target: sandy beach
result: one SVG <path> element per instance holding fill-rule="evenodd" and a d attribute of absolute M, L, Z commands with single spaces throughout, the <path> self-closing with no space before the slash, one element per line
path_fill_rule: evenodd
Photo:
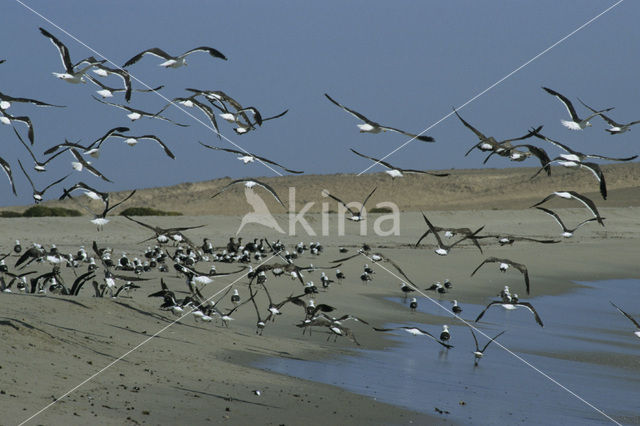
<path fill-rule="evenodd" d="M 448 417 L 412 412 L 334 387 L 263 371 L 251 366 L 259 358 L 324 359 L 354 352 L 356 345 L 345 339 L 327 343 L 327 334 L 320 330 L 304 337 L 294 325 L 303 317 L 299 307 L 288 305 L 276 322 L 267 326 L 262 337 L 255 334 L 255 310 L 239 308 L 229 329 L 213 324 L 195 323 L 192 316 L 174 324 L 176 317 L 159 309 L 160 301 L 146 296 L 159 289 L 158 277 L 162 275 L 171 289 L 186 293 L 185 281 L 172 270 L 164 275 L 153 271 L 130 298 L 95 298 L 91 288 L 84 288 L 77 297 L 3 294 L 2 337 L 3 344 L 1 397 L 3 424 L 14 424 L 23 421 L 75 386 L 82 386 L 32 420 L 38 424 L 85 424 L 94 420 L 104 424 L 140 423 L 161 424 L 171 423 L 288 424 L 337 422 L 359 424 L 423 424 L 437 420 L 449 423 Z M 608 226 L 587 226 L 573 238 L 551 246 L 518 240 L 512 247 L 483 242 L 484 256 L 503 256 L 526 261 L 532 277 L 532 296 L 551 295 L 571 291 L 574 281 L 640 276 L 637 266 L 637 250 L 640 233 L 640 208 L 633 207 L 601 209 Z M 408 212 L 401 216 L 401 235 L 392 239 L 373 236 L 322 237 L 325 250 L 321 256 L 303 255 L 297 263 L 324 266 L 342 256 L 336 248 L 349 242 L 350 254 L 365 240 L 378 252 L 400 263 L 407 274 L 425 287 L 446 277 L 457 283 L 450 297 L 469 303 L 483 303 L 502 288 L 506 278 L 495 270 L 485 271 L 481 277 L 469 278 L 470 271 L 485 257 L 467 243 L 442 258 L 434 254 L 432 240 L 417 249 L 409 247 L 425 227 L 418 212 Z M 2 252 L 10 251 L 14 240 L 57 245 L 61 252 L 73 252 L 83 245 L 89 249 L 92 239 L 114 248 L 114 255 L 126 252 L 139 257 L 150 232 L 118 216 L 100 233 L 84 218 L 3 219 L 4 241 Z M 348 313 L 368 320 L 374 326 L 410 321 L 433 325 L 454 321 L 443 312 L 432 309 L 433 314 L 411 313 L 385 298 L 400 296 L 398 280 L 376 265 L 376 280 L 363 286 L 358 279 L 365 258 L 348 261 L 341 266 L 349 279 L 316 296 L 317 301 L 337 307 L 336 314 Z M 528 210 L 430 212 L 431 219 L 442 226 L 485 226 L 486 232 L 518 233 L 536 237 L 558 237 L 557 225 L 535 211 Z M 220 246 L 240 219 L 232 216 L 199 216 L 174 218 L 144 218 L 158 226 L 207 224 L 205 228 L 187 233 L 195 242 L 206 236 Z M 364 349 L 381 349 L 390 345 L 388 338 L 359 323 L 351 328 Z M 275 301 L 300 292 L 300 284 L 288 278 L 268 278 Z M 246 280 L 239 275 L 217 278 L 202 291 L 208 297 L 231 283 L 247 297 Z M 585 213 L 581 209 L 561 209 L 560 213 L 574 221 Z M 508 276 L 512 288 L 524 294 L 521 276 Z M 259 225 L 249 225 L 243 234 L 263 232 Z M 425 344 L 425 358 L 436 352 L 435 345 Z M 63 278 L 72 283 L 74 273 L 63 267 Z M 286 237 L 283 241 L 293 243 L 310 238 Z M 233 270 L 235 265 L 220 265 L 218 271 Z M 309 278 L 319 282 L 318 271 L 309 274 Z M 262 234 L 274 240 L 280 236 L 273 233 Z M 104 369 L 129 351 L 125 358 Z M 147 338 L 162 330 L 156 337 L 147 342 Z M 615 252 L 616 256 L 602 256 L 606 252 Z M 347 230 L 355 235 L 357 225 Z M 47 271 L 45 264 L 34 269 Z"/>
<path fill-rule="evenodd" d="M 30 420 L 29 424 L 135 424 L 215 424 L 424 424 L 461 422 L 435 410 L 448 407 L 428 407 L 415 411 L 385 403 L 338 387 L 288 376 L 255 367 L 266 359 L 299 360 L 326 360 L 357 354 L 360 349 L 385 351 L 398 344 L 398 337 L 376 332 L 370 327 L 415 323 L 438 333 L 442 324 L 456 322 L 451 314 L 418 295 L 423 310 L 414 313 L 390 299 L 401 297 L 400 281 L 388 271 L 396 272 L 388 261 L 374 263 L 360 255 L 339 266 L 348 278 L 315 295 L 316 302 L 335 306 L 334 316 L 350 314 L 369 321 L 370 326 L 359 323 L 349 324 L 360 346 L 345 338 L 327 342 L 328 333 L 321 328 L 306 336 L 294 325 L 305 318 L 301 308 L 288 303 L 276 321 L 267 325 L 262 336 L 256 334 L 256 313 L 250 303 L 235 312 L 228 328 L 219 323 L 195 322 L 191 314 L 179 321 L 168 311 L 159 309 L 163 299 L 146 297 L 160 288 L 160 276 L 179 298 L 188 294 L 184 278 L 176 273 L 169 258 L 169 272 L 149 271 L 129 297 L 96 298 L 89 282 L 77 296 L 46 295 L 4 294 L 0 328 L 2 347 L 0 390 L 1 424 L 19 424 L 71 390 L 70 394 Z M 580 286 L 575 281 L 594 281 L 618 278 L 639 278 L 640 206 L 635 178 L 615 178 L 609 201 L 597 201 L 607 227 L 593 223 L 578 230 L 573 238 L 563 239 L 554 220 L 537 210 L 523 208 L 550 191 L 546 185 L 522 196 L 501 197 L 500 208 L 488 208 L 486 201 L 458 202 L 459 207 L 429 208 L 415 199 L 400 208 L 399 235 L 376 236 L 371 226 L 380 215 L 370 214 L 366 227 L 367 235 L 359 235 L 359 224 L 346 223 L 344 237 L 336 234 L 338 215 L 329 214 L 327 235 L 323 235 L 322 215 L 313 212 L 306 217 L 317 235 L 309 235 L 298 227 L 294 236 L 285 236 L 257 224 L 247 224 L 241 234 L 247 241 L 256 238 L 281 239 L 290 249 L 298 242 L 320 241 L 325 249 L 320 255 L 302 254 L 295 262 L 299 265 L 331 266 L 331 261 L 355 253 L 364 242 L 372 246 L 372 251 L 396 262 L 421 290 L 448 277 L 456 285 L 448 294 L 437 298 L 446 308 L 454 298 L 462 304 L 486 304 L 507 284 L 523 298 L 568 294 Z M 74 253 L 83 245 L 92 256 L 91 243 L 112 247 L 115 260 L 123 253 L 140 259 L 154 232 L 116 215 L 101 233 L 85 218 L 0 218 L 3 234 L 0 253 L 10 253 L 17 238 L 27 248 L 35 241 L 47 247 L 55 243 L 61 253 Z M 241 193 L 230 193 L 223 204 L 230 214 L 200 215 L 201 209 L 179 198 L 169 205 L 158 202 L 165 210 L 189 210 L 190 216 L 140 218 L 144 222 L 163 227 L 207 225 L 184 233 L 199 246 L 205 236 L 222 248 L 240 225 L 243 199 Z M 499 246 L 494 238 L 481 240 L 483 254 L 466 240 L 444 258 L 433 253 L 435 240 L 428 236 L 419 247 L 412 247 L 426 228 L 419 210 L 424 208 L 432 222 L 444 227 L 484 227 L 482 235 L 511 234 L 540 239 L 558 239 L 557 245 L 518 240 L 512 245 Z M 504 275 L 495 267 L 487 267 L 471 278 L 470 272 L 488 256 L 505 257 L 527 264 L 531 280 L 531 296 L 526 296 L 522 275 L 511 271 Z M 246 272 L 217 278 L 201 290 L 205 297 L 217 295 L 230 285 L 248 298 Z M 268 283 L 274 302 L 302 292 L 301 283 L 286 276 L 277 278 L 269 274 Z M 569 224 L 576 224 L 590 216 L 585 209 L 554 201 L 549 203 Z M 487 408 L 466 407 L 465 422 L 482 423 Z M 88 266 L 82 265 L 75 271 L 62 265 L 62 275 L 68 287 Z M 424 360 L 430 363 L 438 358 L 437 343 L 424 341 Z M 374 280 L 363 286 L 359 277 L 366 262 L 376 271 Z M 638 175 L 637 164 L 618 168 L 619 176 Z M 46 262 L 25 268 L 43 273 L 52 269 Z M 218 272 L 237 270 L 237 265 L 216 263 Z M 594 354 L 571 354 L 578 361 L 591 362 Z M 320 269 L 304 277 L 320 285 Z M 266 315 L 267 298 L 260 292 L 256 298 Z M 6 261 L 11 272 L 18 256 L 13 253 Z M 275 214 L 277 221 L 286 227 L 287 214 Z M 464 392 L 450 402 L 450 408 L 465 399 Z M 453 350 L 471 351 L 466 340 Z M 233 307 L 228 296 L 219 305 L 225 309 Z M 472 320 L 477 311 L 462 314 L 463 319 Z M 196 267 L 206 271 L 212 262 L 204 262 Z M 504 173 L 524 175 L 530 171 L 515 170 Z M 376 182 L 358 182 L 361 189 Z M 347 247 L 348 253 L 339 253 L 338 247 Z M 611 366 L 628 361 L 610 360 Z M 266 264 L 280 260 L 266 257 Z M 482 367 L 492 368 L 488 359 Z M 542 350 L 553 355 L 553 348 Z"/>

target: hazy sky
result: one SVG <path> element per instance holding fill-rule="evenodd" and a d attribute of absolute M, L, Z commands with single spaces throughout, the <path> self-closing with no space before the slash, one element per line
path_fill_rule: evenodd
<path fill-rule="evenodd" d="M 237 136 L 226 122 L 220 123 L 222 133 L 245 149 L 307 173 L 359 173 L 371 163 L 350 153 L 349 148 L 380 158 L 408 140 L 397 133 L 359 134 L 355 119 L 329 102 L 323 92 L 380 123 L 417 133 L 431 125 L 581 25 L 616 2 L 596 0 L 479 1 L 469 0 L 407 2 L 187 1 L 120 1 L 94 2 L 27 0 L 23 2 L 119 66 L 144 48 L 159 47 L 174 55 L 204 44 L 221 50 L 230 60 L 222 61 L 201 53 L 190 55 L 187 68 L 162 69 L 157 58 L 148 56 L 128 68 L 132 75 L 151 86 L 165 84 L 162 95 L 169 98 L 186 95 L 185 87 L 224 91 L 243 104 L 255 106 L 266 116 L 289 109 L 288 115 L 244 136 Z M 233 147 L 177 108 L 171 107 L 164 114 L 191 127 L 182 128 L 156 120 L 143 119 L 131 124 L 123 111 L 100 104 L 91 98 L 97 88 L 92 84 L 72 85 L 51 76 L 63 69 L 56 49 L 37 29 L 44 27 L 67 45 L 73 62 L 95 54 L 14 0 L 4 0 L 2 7 L 0 60 L 0 91 L 11 95 L 31 97 L 68 107 L 60 109 L 14 104 L 7 112 L 31 117 L 35 125 L 35 155 L 66 139 L 89 143 L 114 126 L 129 126 L 133 135 L 152 133 L 164 140 L 177 155 L 174 161 L 165 156 L 156 144 L 143 141 L 132 149 L 117 139 L 107 143 L 93 164 L 116 183 L 108 184 L 86 173 L 75 172 L 63 186 L 82 180 L 104 191 L 165 185 L 230 176 L 275 176 L 272 171 L 257 163 L 245 166 L 231 154 L 204 149 L 197 142 Z M 544 133 L 582 151 L 623 157 L 640 152 L 639 129 L 623 135 L 609 137 L 601 120 L 593 119 L 594 127 L 581 132 L 566 130 L 559 122 L 568 116 L 560 102 L 539 87 L 548 86 L 575 100 L 579 97 L 596 108 L 616 107 L 609 115 L 624 122 L 640 119 L 638 74 L 639 2 L 627 0 L 461 110 L 462 116 L 486 134 L 501 139 L 523 135 L 530 126 L 545 124 Z M 464 154 L 477 140 L 453 115 L 427 132 L 438 141 L 432 144 L 415 141 L 386 160 L 401 167 L 435 169 L 520 166 L 495 157 L 484 167 L 481 153 Z M 20 158 L 40 188 L 71 171 L 71 154 L 64 154 L 51 162 L 46 173 L 35 174 L 30 157 L 8 126 L 0 126 L 1 156 L 12 164 L 19 197 L 14 197 L 3 175 L 0 181 L 0 205 L 30 204 L 32 192 L 16 161 Z M 148 111 L 158 111 L 166 103 L 158 94 L 134 92 L 130 105 Z M 101 80 L 112 87 L 121 84 L 117 76 Z M 57 197 L 62 192 L 58 186 L 46 198 Z M 201 112 L 191 108 L 190 112 L 204 121 Z M 110 101 L 124 103 L 122 95 L 117 95 Z M 578 105 L 578 113 L 586 116 L 585 109 Z M 558 151 L 546 145 L 552 157 Z M 22 125 L 15 125 L 27 137 Z"/>

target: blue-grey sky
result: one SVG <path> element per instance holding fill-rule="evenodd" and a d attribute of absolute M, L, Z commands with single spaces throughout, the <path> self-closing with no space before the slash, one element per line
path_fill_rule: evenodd
<path fill-rule="evenodd" d="M 247 150 L 309 173 L 359 173 L 370 163 L 352 154 L 349 148 L 380 158 L 406 141 L 406 137 L 395 133 L 359 134 L 357 120 L 327 101 L 323 93 L 383 124 L 418 133 L 429 126 L 590 19 L 616 2 L 596 0 L 482 1 L 467 0 L 410 2 L 354 1 L 346 2 L 242 1 L 124 1 L 94 2 L 23 0 L 29 6 L 119 66 L 144 48 L 159 47 L 175 55 L 200 45 L 215 47 L 229 58 L 225 62 L 200 53 L 189 56 L 187 68 L 162 69 L 157 58 L 147 56 L 128 68 L 132 75 L 152 86 L 165 84 L 162 94 L 168 98 L 186 95 L 185 87 L 224 91 L 243 104 L 255 106 L 267 117 L 288 108 L 290 113 L 246 135 L 238 137 L 226 122 L 219 123 L 223 134 Z M 233 147 L 178 109 L 171 107 L 164 114 L 191 127 L 182 128 L 156 120 L 143 119 L 131 124 L 123 112 L 90 99 L 96 88 L 93 84 L 72 85 L 54 78 L 51 73 L 63 70 L 56 48 L 37 29 L 42 26 L 68 45 L 73 62 L 95 54 L 14 0 L 4 0 L 0 22 L 0 60 L 0 91 L 15 96 L 23 96 L 68 106 L 61 109 L 14 104 L 7 112 L 31 117 L 35 125 L 35 155 L 66 139 L 90 143 L 112 126 L 129 126 L 133 135 L 154 133 L 168 144 L 178 158 L 171 160 L 154 143 L 142 142 L 132 149 L 116 139 L 104 146 L 94 165 L 115 182 L 109 185 L 86 173 L 75 172 L 63 186 L 82 180 L 105 191 L 166 185 L 224 177 L 276 175 L 258 163 L 244 166 L 230 154 L 203 149 L 197 142 Z M 609 136 L 601 119 L 593 119 L 594 127 L 574 133 L 559 123 L 568 116 L 562 104 L 539 87 L 548 86 L 577 101 L 576 96 L 597 108 L 616 107 L 609 115 L 624 122 L 640 119 L 638 104 L 638 55 L 640 3 L 627 0 L 460 111 L 462 116 L 486 134 L 501 139 L 523 135 L 530 126 L 545 124 L 544 133 L 582 151 L 621 157 L 638 153 L 637 129 L 624 135 Z M 481 153 L 464 154 L 477 140 L 453 115 L 426 133 L 438 141 L 433 144 L 415 141 L 386 160 L 404 168 L 442 169 L 483 167 Z M 64 154 L 49 164 L 47 173 L 35 174 L 31 159 L 8 126 L 0 126 L 1 156 L 12 164 L 19 197 L 14 197 L 3 175 L 0 181 L 0 205 L 30 204 L 32 192 L 16 161 L 19 157 L 40 187 L 70 172 L 71 154 Z M 166 102 L 154 93 L 133 93 L 130 106 L 155 112 Z M 522 164 L 493 157 L 486 167 L 504 167 Z M 102 81 L 113 86 L 121 84 L 116 76 Z M 58 196 L 62 190 L 57 186 L 46 198 Z M 198 110 L 189 111 L 204 121 L 204 117 Z M 125 103 L 120 94 L 110 100 Z M 578 113 L 586 115 L 585 109 L 578 105 Z M 558 151 L 547 146 L 552 157 Z"/>

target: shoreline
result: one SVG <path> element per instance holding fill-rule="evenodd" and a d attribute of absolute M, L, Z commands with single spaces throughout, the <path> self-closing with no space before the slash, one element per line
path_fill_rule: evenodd
<path fill-rule="evenodd" d="M 304 415 L 314 425 L 334 416 L 337 422 L 398 424 L 436 422 L 452 423 L 445 415 L 417 413 L 334 387 L 257 369 L 251 364 L 263 356 L 325 360 L 336 356 L 353 355 L 357 348 L 380 350 L 399 344 L 361 324 L 349 324 L 361 345 L 357 346 L 348 341 L 326 342 L 327 334 L 317 329 L 310 338 L 293 325 L 300 321 L 301 309 L 288 304 L 276 322 L 267 326 L 262 337 L 255 334 L 255 311 L 250 305 L 237 311 L 229 329 L 185 318 L 41 415 L 38 422 L 80 424 L 98 417 L 102 423 L 162 423 L 173 421 L 200 424 L 208 421 L 241 424 L 260 419 L 266 424 L 294 424 Z M 92 297 L 93 289 L 85 288 L 78 297 L 11 295 L 0 294 L 6 304 L 1 320 L 14 319 L 17 330 L 9 326 L 0 327 L 0 335 L 7 348 L 2 370 L 0 404 L 7 419 L 24 420 L 27 414 L 50 403 L 52 394 L 58 396 L 176 319 L 169 312 L 159 310 L 160 300 L 146 297 L 159 289 L 158 279 L 161 275 L 180 298 L 186 294 L 184 280 L 174 274 L 152 274 L 131 297 L 109 300 Z M 483 242 L 483 254 L 466 242 L 456 247 L 448 257 L 434 255 L 432 236 L 418 249 L 409 247 L 425 227 L 418 212 L 402 213 L 401 237 L 358 237 L 354 228 L 347 228 L 349 236 L 312 237 L 326 246 L 322 256 L 303 255 L 296 263 L 326 266 L 343 255 L 336 250 L 347 239 L 352 247 L 368 241 L 376 251 L 396 261 L 413 281 L 425 287 L 449 277 L 455 287 L 442 298 L 445 308 L 454 297 L 461 303 L 485 304 L 507 283 L 526 300 L 522 276 L 517 272 L 500 273 L 496 268 L 485 267 L 469 278 L 471 270 L 487 256 L 504 256 L 527 263 L 531 276 L 531 297 L 564 294 L 579 287 L 572 282 L 625 277 L 640 278 L 633 251 L 640 239 L 639 208 L 606 208 L 607 227 L 584 227 L 572 239 L 549 245 L 520 241 L 502 248 L 493 242 Z M 366 259 L 354 258 L 340 266 L 348 278 L 316 296 L 318 302 L 336 306 L 336 315 L 349 314 L 358 316 L 379 327 L 389 323 L 420 323 L 434 330 L 452 319 L 445 311 L 434 310 L 426 300 L 419 301 L 429 312 L 410 313 L 385 297 L 400 297 L 399 283 L 378 266 L 391 267 L 387 262 L 376 266 L 375 280 L 364 286 L 358 278 Z M 91 240 L 113 247 L 116 258 L 123 251 L 139 257 L 145 246 L 138 243 L 149 237 L 150 231 L 116 216 L 101 233 L 83 217 L 75 218 L 0 219 L 0 225 L 7 229 L 0 251 L 11 251 L 14 239 L 20 239 L 26 247 L 34 240 L 47 245 L 55 242 L 63 253 L 83 245 L 90 251 Z M 487 226 L 487 232 L 518 233 L 551 237 L 559 233 L 553 220 L 533 211 L 476 211 L 428 212 L 433 221 L 444 226 Z M 186 233 L 198 244 L 204 234 L 220 246 L 240 219 L 220 216 L 141 218 L 146 222 L 165 226 L 206 224 L 210 226 Z M 268 277 L 274 300 L 281 300 L 302 290 L 298 281 Z M 236 280 L 237 276 L 219 277 L 204 290 L 206 297 Z M 571 220 L 585 214 L 581 209 L 560 209 Z M 242 234 L 262 236 L 259 225 L 250 225 Z M 425 343 L 425 360 L 437 356 L 437 349 Z M 246 279 L 233 284 L 247 298 Z M 218 264 L 218 271 L 235 270 L 237 266 Z M 73 282 L 73 273 L 62 267 L 65 280 Z M 288 245 L 307 237 L 287 237 Z M 320 272 L 307 274 L 318 284 Z M 279 234 L 270 232 L 264 236 L 275 240 Z M 261 294 L 259 304 L 267 303 Z M 252 392 L 261 389 L 259 398 Z M 35 269 L 47 271 L 42 264 Z M 615 256 L 600 255 L 611 251 Z"/>

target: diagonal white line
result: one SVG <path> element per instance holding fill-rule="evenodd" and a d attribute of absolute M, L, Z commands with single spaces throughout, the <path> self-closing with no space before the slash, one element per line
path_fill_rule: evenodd
<path fill-rule="evenodd" d="M 185 313 L 175 320 L 159 330 L 119 357 L 89 377 L 70 389 L 50 403 L 20 423 L 19 426 L 24 425 L 54 405 L 58 402 L 72 393 L 82 386 L 96 377 L 123 359 L 127 356 L 141 347 L 175 324 L 179 322 L 194 311 L 195 307 L 192 307 L 191 310 Z M 221 293 L 234 284 L 248 275 L 249 272 L 247 272 L 206 299 L 203 304 L 208 302 L 216 296 Z M 261 263 L 257 267 L 261 266 L 281 253 L 279 251 Z"/>
<path fill-rule="evenodd" d="M 535 366 L 503 345 L 499 341 L 495 340 L 492 342 L 520 361 L 582 402 L 612 422 L 617 425 L 621 426 L 621 424 L 601 410 L 559 382 L 558 381 Z M 360 252 L 363 256 L 371 261 L 373 264 L 378 266 L 400 281 L 416 291 L 421 295 L 442 309 L 448 314 L 454 317 L 472 329 L 488 339 L 492 338 L 473 325 L 448 309 L 437 301 L 429 296 L 413 285 L 397 275 L 392 271 L 380 264 L 380 262 L 376 262 L 362 251 Z"/>
<path fill-rule="evenodd" d="M 461 110 L 465 107 L 509 78 L 563 42 L 577 33 L 623 2 L 625 0 L 619 0 L 600 13 L 566 35 L 519 66 L 515 69 L 468 100 L 455 109 Z M 361 172 L 356 175 L 359 176 L 366 172 L 398 151 L 416 139 L 413 137 L 408 140 L 377 161 L 374 162 Z M 454 114 L 452 111 L 441 118 L 416 135 L 419 136 L 430 130 Z"/>
<path fill-rule="evenodd" d="M 20 0 L 14 0 L 18 3 L 39 17 L 65 34 L 69 37 L 95 54 L 103 58 L 117 69 L 128 72 L 131 78 L 144 86 L 148 89 L 153 89 L 148 84 L 136 77 L 127 70 L 124 69 L 101 53 L 88 45 L 29 6 Z M 253 155 L 221 133 L 216 129 L 198 118 L 159 92 L 154 90 L 150 90 L 163 99 L 177 108 L 185 114 L 212 131 L 241 151 L 249 155 Z M 283 176 L 283 174 L 279 172 L 261 160 L 253 157 L 259 162 L 266 167 L 279 176 Z"/>

